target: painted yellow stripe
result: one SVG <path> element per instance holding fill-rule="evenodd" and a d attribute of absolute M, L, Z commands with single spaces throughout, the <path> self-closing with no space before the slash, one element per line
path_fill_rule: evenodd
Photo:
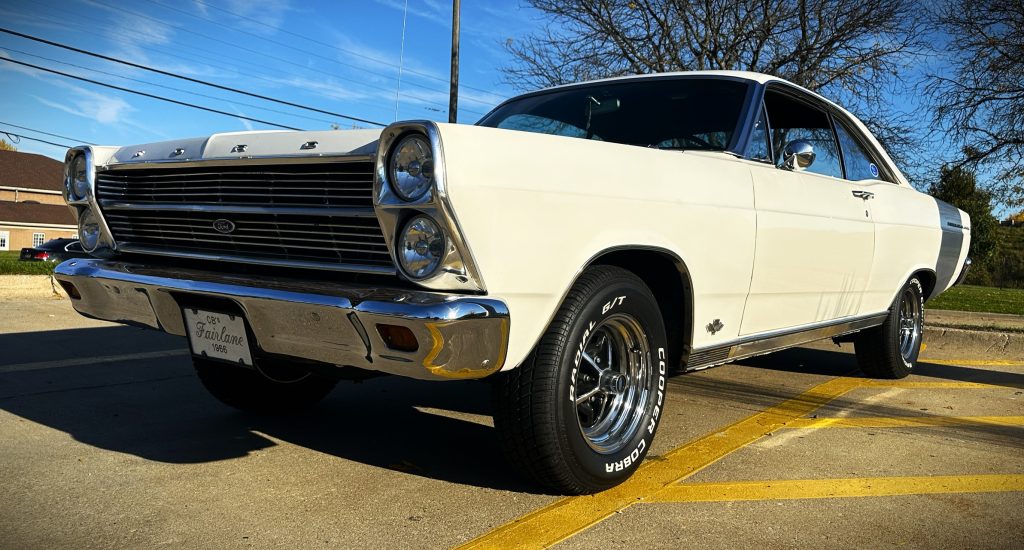
<path fill-rule="evenodd" d="M 918 381 L 896 380 L 863 380 L 861 386 L 866 387 L 878 387 L 912 389 L 992 389 L 999 388 L 1006 389 L 1006 385 L 991 384 L 974 382 L 948 381 Z"/>
<path fill-rule="evenodd" d="M 674 450 L 659 459 L 652 457 L 628 480 L 616 487 L 595 495 L 565 498 L 548 505 L 469 542 L 459 548 L 465 549 L 502 548 L 543 548 L 556 544 L 678 481 L 689 476 L 740 448 L 782 427 L 787 423 L 807 414 L 864 383 L 864 379 L 836 378 L 764 411 Z"/>
<path fill-rule="evenodd" d="M 678 502 L 713 502 L 867 497 L 955 493 L 1024 492 L 1024 475 L 1011 474 L 1007 475 L 983 475 L 829 479 L 761 481 L 689 484 L 674 485 L 664 489 L 645 501 L 655 503 Z"/>
<path fill-rule="evenodd" d="M 924 416 L 920 417 L 843 417 L 821 418 L 805 418 L 797 419 L 787 424 L 784 428 L 809 429 L 836 428 L 890 428 L 913 427 L 944 427 L 988 425 L 997 426 L 1024 426 L 1024 416 Z"/>
<path fill-rule="evenodd" d="M 978 367 L 987 366 L 1020 367 L 1024 367 L 1024 361 L 1010 360 L 982 360 L 960 359 L 922 359 L 918 360 L 922 363 L 956 366 L 974 366 Z"/>

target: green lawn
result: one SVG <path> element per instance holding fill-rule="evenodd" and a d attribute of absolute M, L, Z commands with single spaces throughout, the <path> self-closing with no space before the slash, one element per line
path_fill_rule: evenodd
<path fill-rule="evenodd" d="M 0 275 L 44 275 L 51 274 L 56 265 L 54 262 L 37 262 L 19 261 L 20 250 L 18 251 L 10 251 L 0 252 Z"/>
<path fill-rule="evenodd" d="M 977 312 L 1000 313 L 1024 315 L 1024 289 L 1004 289 L 989 287 L 962 285 L 949 290 L 927 303 L 927 308 Z"/>

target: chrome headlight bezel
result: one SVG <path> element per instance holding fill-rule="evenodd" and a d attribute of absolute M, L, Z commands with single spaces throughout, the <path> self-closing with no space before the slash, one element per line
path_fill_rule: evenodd
<path fill-rule="evenodd" d="M 396 268 L 402 276 L 418 285 L 431 290 L 485 293 L 486 287 L 477 267 L 471 250 L 462 233 L 447 193 L 444 153 L 437 124 L 431 121 L 412 121 L 393 124 L 384 129 L 378 143 L 374 187 L 374 209 Z M 418 199 L 411 202 L 398 195 L 388 181 L 392 149 L 403 139 L 416 133 L 430 144 L 433 160 L 433 185 Z M 439 267 L 432 274 L 421 279 L 411 277 L 405 273 L 396 252 L 405 224 L 417 215 L 425 215 L 439 225 L 445 237 L 444 249 Z"/>
<path fill-rule="evenodd" d="M 111 256 L 116 250 L 116 244 L 100 208 L 99 202 L 95 192 L 95 176 L 96 172 L 95 155 L 91 147 L 87 146 L 80 146 L 69 149 L 65 157 L 64 180 L 64 186 L 63 193 L 65 200 L 74 214 L 79 228 L 79 238 L 85 251 L 100 256 Z M 82 235 L 87 218 L 90 213 L 95 218 L 95 222 L 98 228 L 98 234 L 95 244 L 92 248 L 87 247 Z M 76 186 L 74 164 L 80 159 L 84 162 L 85 178 Z"/>

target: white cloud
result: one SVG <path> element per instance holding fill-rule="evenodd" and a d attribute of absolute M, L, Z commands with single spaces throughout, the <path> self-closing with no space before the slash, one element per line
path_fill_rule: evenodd
<path fill-rule="evenodd" d="M 286 0 L 228 0 L 225 9 L 236 14 L 249 18 L 258 22 L 256 23 L 242 19 L 238 21 L 238 26 L 250 32 L 266 35 L 273 34 L 282 24 L 286 13 L 292 9 Z"/>

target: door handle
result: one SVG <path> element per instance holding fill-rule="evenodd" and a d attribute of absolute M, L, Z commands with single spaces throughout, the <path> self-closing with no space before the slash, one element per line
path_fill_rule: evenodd
<path fill-rule="evenodd" d="M 866 200 L 874 197 L 874 193 L 869 191 L 857 190 L 852 191 L 853 196 Z"/>

